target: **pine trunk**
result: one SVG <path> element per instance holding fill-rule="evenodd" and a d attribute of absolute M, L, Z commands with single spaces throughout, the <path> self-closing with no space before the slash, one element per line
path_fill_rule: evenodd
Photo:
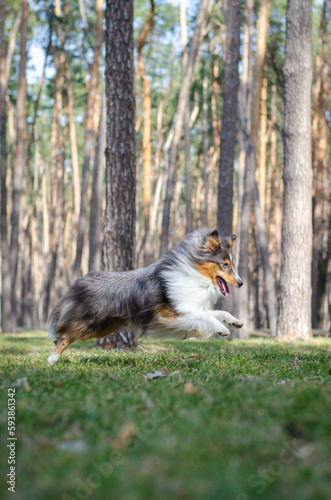
<path fill-rule="evenodd" d="M 312 201 L 311 134 L 311 86 L 312 72 L 311 49 L 312 11 L 312 0 L 289 0 L 287 8 L 286 25 L 286 47 L 284 73 L 284 117 L 283 132 L 284 154 L 284 194 L 282 240 L 282 261 L 280 283 L 280 309 L 278 318 L 277 333 L 284 338 L 298 338 L 307 339 L 311 337 L 311 270 L 312 248 Z"/>
<path fill-rule="evenodd" d="M 174 196 L 177 177 L 177 156 L 178 148 L 182 134 L 186 104 L 188 98 L 191 80 L 197 55 L 203 39 L 206 26 L 213 4 L 212 0 L 201 0 L 199 12 L 197 19 L 195 31 L 191 42 L 189 55 L 185 71 L 183 77 L 178 103 L 177 109 L 172 128 L 173 130 L 173 136 L 170 153 L 169 160 L 168 179 L 163 211 L 162 229 L 160 253 L 163 254 L 168 250 L 171 206 Z"/>
<path fill-rule="evenodd" d="M 12 332 L 11 301 L 11 287 L 10 264 L 10 254 L 8 242 L 7 219 L 7 188 L 6 184 L 7 172 L 7 142 L 6 132 L 7 110 L 6 100 L 8 83 L 8 78 L 6 78 L 6 69 L 7 47 L 5 33 L 5 6 L 3 0 L 0 0 L 0 31 L 1 49 L 0 72 L 0 123 L 1 145 L 1 273 L 2 283 L 1 308 L 2 332 Z"/>
<path fill-rule="evenodd" d="M 233 169 L 235 149 L 236 133 L 236 125 L 239 79 L 238 68 L 240 40 L 241 0 L 229 0 L 226 16 L 226 27 L 227 31 L 226 44 L 227 48 L 226 52 L 225 71 L 223 86 L 223 108 L 222 113 L 221 146 L 219 169 L 218 196 L 218 208 L 217 221 L 218 229 L 223 233 L 227 235 L 232 235 L 233 209 Z"/>
<path fill-rule="evenodd" d="M 135 164 L 136 160 L 135 141 L 135 102 L 133 48 L 133 0 L 107 0 L 106 23 L 106 93 L 107 105 L 106 164 L 106 206 L 104 222 L 103 265 L 105 270 L 118 271 L 126 271 L 134 268 L 136 208 L 135 204 L 136 182 L 136 175 Z M 103 339 L 98 344 L 105 348 L 128 346 L 132 345 L 133 333 L 118 332 L 111 336 Z"/>
<path fill-rule="evenodd" d="M 29 7 L 28 0 L 21 0 L 21 9 L 22 13 L 21 28 L 20 55 L 20 62 L 18 88 L 16 108 L 16 150 L 13 168 L 12 185 L 12 208 L 11 223 L 12 227 L 10 247 L 11 292 L 12 322 L 12 330 L 16 332 L 16 325 L 17 319 L 16 315 L 17 305 L 17 275 L 19 251 L 19 235 L 21 228 L 21 204 L 22 194 L 24 187 L 24 170 L 25 166 L 24 145 L 26 132 L 25 115 L 26 89 L 27 42 L 28 32 L 28 17 Z"/>
<path fill-rule="evenodd" d="M 151 114 L 151 96 L 149 83 L 146 72 L 144 63 L 142 57 L 142 50 L 146 42 L 146 38 L 151 28 L 154 17 L 154 1 L 151 0 L 151 9 L 149 17 L 139 39 L 138 48 L 138 73 L 142 83 L 143 101 L 143 107 L 144 111 L 143 118 L 143 132 L 142 136 L 143 158 L 143 171 L 144 175 L 143 182 L 143 202 L 144 224 L 144 234 L 143 238 L 144 246 L 144 262 L 146 266 L 150 264 L 152 259 L 151 252 L 150 227 L 151 193 Z"/>
<path fill-rule="evenodd" d="M 89 247 L 89 271 L 94 269 L 98 270 L 101 269 L 101 255 L 102 215 L 102 204 L 103 186 L 104 174 L 105 154 L 106 132 L 106 101 L 105 96 L 103 98 L 95 151 L 93 177 L 90 216 Z"/>
<path fill-rule="evenodd" d="M 322 296 L 321 291 L 325 286 L 325 270 L 326 266 L 323 261 L 327 252 L 327 240 L 324 236 L 327 232 L 327 193 L 325 187 L 328 183 L 327 170 L 327 152 L 328 128 L 326 115 L 328 100 L 328 73 L 329 69 L 328 60 L 327 0 L 324 0 L 321 19 L 318 48 L 318 52 L 316 58 L 316 85 L 314 94 L 313 111 L 312 138 L 312 158 L 314 178 L 314 202 L 313 225 L 314 229 L 313 246 L 312 275 L 312 326 L 317 329 L 319 325 L 319 298 Z"/>
<path fill-rule="evenodd" d="M 247 285 L 242 290 L 238 304 L 238 316 L 247 321 L 247 325 L 239 333 L 241 337 L 248 336 L 248 330 L 252 325 L 249 324 L 249 313 L 248 309 L 250 292 L 249 287 L 248 255 L 247 250 L 249 242 L 249 226 L 251 219 L 250 212 L 251 214 L 252 201 L 255 178 L 256 162 L 256 155 L 260 115 L 260 99 L 262 84 L 262 80 L 266 51 L 266 43 L 268 28 L 269 0 L 260 0 L 259 16 L 257 22 L 257 37 L 252 89 L 251 106 L 248 113 L 246 113 L 242 102 L 240 106 L 241 110 L 241 125 L 245 147 L 245 166 L 244 189 L 241 211 L 240 238 L 240 250 L 239 273 L 243 281 Z M 258 231 L 258 237 L 262 233 Z M 260 246 L 264 243 L 260 240 Z M 265 268 L 265 275 L 267 271 Z"/>
<path fill-rule="evenodd" d="M 186 104 L 184 116 L 184 133 L 185 155 L 185 197 L 186 219 L 185 233 L 189 233 L 193 230 L 192 197 L 192 178 L 191 165 L 190 142 L 190 128 L 189 124 L 190 118 L 190 100 L 188 96 Z M 186 9 L 185 0 L 180 0 L 180 17 L 181 35 L 182 57 L 182 77 L 186 67 L 188 55 L 187 50 L 187 34 Z"/>
<path fill-rule="evenodd" d="M 90 72 L 90 79 L 86 105 L 86 111 L 84 125 L 84 145 L 80 202 L 80 211 L 78 225 L 76 255 L 73 272 L 75 278 L 81 276 L 81 267 L 83 251 L 85 241 L 87 221 L 88 191 L 90 175 L 90 161 L 92 152 L 95 133 L 94 123 L 95 119 L 95 111 L 96 97 L 98 93 L 99 75 L 99 71 L 101 48 L 103 41 L 103 0 L 96 0 L 97 21 L 96 38 L 96 45 L 94 49 L 94 57 Z"/>

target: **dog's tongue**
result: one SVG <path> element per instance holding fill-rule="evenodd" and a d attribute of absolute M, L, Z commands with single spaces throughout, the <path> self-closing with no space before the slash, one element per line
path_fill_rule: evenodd
<path fill-rule="evenodd" d="M 227 284 L 224 279 L 220 278 L 222 277 L 217 277 L 218 284 L 222 294 L 225 296 L 229 295 L 229 289 Z"/>

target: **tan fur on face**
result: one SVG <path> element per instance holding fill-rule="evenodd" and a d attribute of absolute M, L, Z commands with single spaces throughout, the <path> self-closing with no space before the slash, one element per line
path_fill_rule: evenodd
<path fill-rule="evenodd" d="M 216 276 L 217 276 L 216 272 L 217 264 L 211 262 L 207 262 L 209 263 L 197 264 L 195 265 L 196 269 L 202 274 L 208 278 L 215 284 L 217 284 Z"/>
<path fill-rule="evenodd" d="M 196 264 L 196 268 L 198 272 L 199 272 L 211 280 L 215 284 L 217 284 L 217 276 L 221 277 L 225 281 L 230 285 L 235 286 L 237 283 L 237 281 L 232 271 L 232 270 L 228 273 L 221 270 L 217 264 L 210 262 L 208 263 L 200 264 Z M 224 261 L 230 266 L 231 264 L 229 258 Z"/>
<path fill-rule="evenodd" d="M 232 271 L 229 272 L 231 273 L 226 273 L 222 271 L 219 271 L 218 276 L 219 276 L 225 280 L 229 285 L 235 286 L 237 283 L 237 281 Z"/>

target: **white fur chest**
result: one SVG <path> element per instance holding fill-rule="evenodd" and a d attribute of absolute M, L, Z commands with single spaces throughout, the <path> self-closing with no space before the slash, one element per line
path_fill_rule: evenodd
<path fill-rule="evenodd" d="M 187 265 L 187 269 L 183 270 L 179 269 L 169 270 L 162 273 L 166 281 L 167 294 L 178 312 L 184 313 L 199 310 L 207 310 L 211 309 L 221 295 L 218 286 L 216 285 L 209 279 Z"/>

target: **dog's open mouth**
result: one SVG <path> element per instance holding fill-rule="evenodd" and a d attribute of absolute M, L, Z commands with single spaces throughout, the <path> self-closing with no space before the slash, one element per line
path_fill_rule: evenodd
<path fill-rule="evenodd" d="M 227 284 L 225 280 L 222 278 L 218 276 L 217 277 L 217 282 L 221 292 L 223 296 L 228 296 L 229 294 L 229 289 Z"/>

